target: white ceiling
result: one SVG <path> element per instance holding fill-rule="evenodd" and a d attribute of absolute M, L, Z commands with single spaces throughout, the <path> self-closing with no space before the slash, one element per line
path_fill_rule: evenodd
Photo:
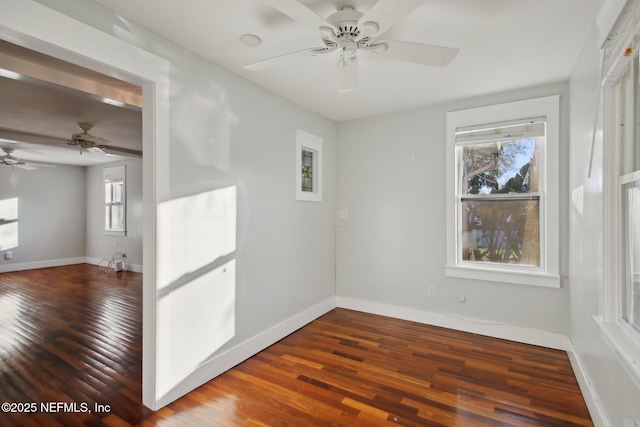
<path fill-rule="evenodd" d="M 366 53 L 358 55 L 360 82 L 358 91 L 339 94 L 336 89 L 335 54 L 299 59 L 288 64 L 260 71 L 248 71 L 240 67 L 253 62 L 304 49 L 323 46 L 318 33 L 269 6 L 269 0 L 101 0 L 96 1 L 122 16 L 138 23 L 215 63 L 304 107 L 336 121 L 346 120 L 564 80 L 568 79 L 583 43 L 594 24 L 602 0 L 428 0 L 384 34 L 383 38 L 457 48 L 461 51 L 450 65 L 443 69 L 389 60 Z M 299 0 L 323 18 L 336 11 L 331 0 Z M 257 48 L 244 47 L 239 38 L 246 33 L 258 35 L 264 42 Z M 360 10 L 366 12 L 377 0 L 361 0 Z"/>
<path fill-rule="evenodd" d="M 30 162 L 86 166 L 111 162 L 122 159 L 122 151 L 141 151 L 142 141 L 141 88 L 112 78 L 0 40 L 0 148 L 12 148 L 14 158 Z M 108 145 L 107 156 L 93 155 L 67 143 L 73 133 L 82 132 L 77 123 L 90 123 L 95 126 L 90 130 L 91 135 L 101 138 L 100 144 Z"/>
<path fill-rule="evenodd" d="M 592 27 L 602 0 L 424 0 L 420 6 L 384 34 L 385 39 L 422 43 L 461 49 L 458 56 L 444 69 L 389 60 L 365 52 L 359 53 L 359 90 L 346 93 L 338 93 L 335 69 L 336 53 L 299 59 L 288 64 L 260 71 L 244 70 L 243 65 L 280 55 L 322 45 L 320 34 L 269 6 L 268 0 L 94 0 L 124 17 L 132 20 L 235 73 L 329 119 L 341 121 L 559 81 L 568 79 L 583 43 Z M 114 161 L 118 158 L 92 156 L 66 144 L 72 133 L 79 132 L 78 122 L 94 123 L 91 134 L 107 140 L 109 145 L 141 151 L 141 90 L 123 82 L 0 41 L 0 69 L 17 71 L 23 78 L 16 80 L 0 76 L 0 147 L 15 147 L 14 156 L 29 161 L 61 164 L 88 165 Z M 331 0 L 299 0 L 323 18 L 336 11 Z M 257 48 L 245 47 L 239 40 L 243 34 L 257 34 L 264 42 Z M 359 0 L 362 13 L 368 11 L 378 0 Z M 125 100 L 125 108 L 105 103 L 104 98 Z"/>

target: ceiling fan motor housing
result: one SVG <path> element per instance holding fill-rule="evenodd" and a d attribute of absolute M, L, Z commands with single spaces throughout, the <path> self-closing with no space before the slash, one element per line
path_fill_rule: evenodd
<path fill-rule="evenodd" d="M 349 66 L 357 58 L 357 50 L 360 48 L 370 50 L 371 46 L 369 45 L 371 41 L 369 35 L 374 34 L 378 29 L 378 25 L 373 22 L 367 22 L 359 26 L 358 24 L 364 13 L 354 9 L 352 5 L 344 5 L 342 9 L 329 16 L 326 20 L 330 23 L 337 29 L 337 33 L 332 29 L 324 27 L 320 29 L 324 43 L 328 50 L 338 49 L 340 52 L 340 62 L 343 67 Z"/>
<path fill-rule="evenodd" d="M 327 21 L 334 25 L 338 30 L 337 34 L 334 35 L 339 39 L 354 39 L 360 35 L 361 31 L 358 27 L 358 22 L 365 13 L 352 9 L 345 8 L 336 12 L 328 17 Z"/>

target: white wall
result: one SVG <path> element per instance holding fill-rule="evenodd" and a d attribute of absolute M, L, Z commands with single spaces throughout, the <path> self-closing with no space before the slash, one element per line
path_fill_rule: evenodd
<path fill-rule="evenodd" d="M 159 404 L 165 404 L 247 356 L 247 351 L 235 352 L 239 347 L 257 350 L 282 337 L 307 318 L 297 315 L 333 299 L 335 291 L 335 253 L 334 220 L 336 192 L 337 125 L 278 97 L 93 3 L 79 0 L 65 1 L 39 0 L 43 4 L 163 58 L 171 63 L 170 88 L 170 158 L 168 169 L 155 172 L 168 182 L 169 200 L 160 200 L 158 207 L 158 282 L 153 290 L 157 296 L 157 374 L 156 394 Z M 294 137 L 296 128 L 301 128 L 324 139 L 324 191 L 322 203 L 294 202 Z M 234 242 L 219 246 L 217 240 L 203 241 L 202 236 L 212 236 L 218 227 L 234 227 Z M 202 224 L 205 229 L 199 234 L 192 224 Z M 224 200 L 218 211 L 211 200 Z M 151 179 L 150 171 L 145 171 L 144 179 Z M 233 188 L 233 198 L 225 191 Z M 221 342 L 219 336 L 229 337 Z"/>
<path fill-rule="evenodd" d="M 625 418 L 640 420 L 640 391 L 620 364 L 617 356 L 603 341 L 600 331 L 593 317 L 599 314 L 599 294 L 603 286 L 603 244 L 604 240 L 603 205 L 603 146 L 601 137 L 596 139 L 591 176 L 589 170 L 599 88 L 599 51 L 597 41 L 598 33 L 595 27 L 584 47 L 570 80 L 571 98 L 571 116 L 570 183 L 571 197 L 566 201 L 570 206 L 570 259 L 569 280 L 571 292 L 570 306 L 571 339 L 592 391 L 609 426 L 623 426 Z M 601 120 L 596 130 L 601 136 L 602 126 Z"/>
<path fill-rule="evenodd" d="M 90 262 L 98 262 L 104 259 L 111 259 L 115 252 L 121 252 L 127 255 L 128 269 L 141 272 L 142 260 L 143 217 L 142 194 L 142 161 L 138 159 L 129 159 L 107 164 L 87 167 L 87 192 L 86 196 L 87 206 L 86 255 Z M 126 169 L 126 196 L 127 208 L 126 213 L 127 217 L 126 221 L 127 231 L 126 236 L 104 235 L 104 176 L 103 172 L 105 168 L 124 165 Z"/>
<path fill-rule="evenodd" d="M 556 94 L 560 94 L 561 110 L 561 171 L 560 194 L 562 201 L 567 198 L 568 130 L 568 84 L 562 83 L 385 115 L 347 122 L 339 124 L 338 208 L 349 210 L 349 220 L 340 222 L 337 231 L 337 294 L 342 297 L 359 299 L 456 316 L 470 317 L 485 322 L 512 325 L 560 333 L 569 333 L 569 291 L 564 280 L 561 289 L 555 289 L 445 277 L 446 252 L 445 183 L 445 113 L 450 111 Z M 564 207 L 560 214 L 560 230 L 567 230 L 567 213 Z M 568 269 L 567 256 L 561 256 L 561 275 L 566 276 Z M 561 238 L 561 254 L 567 254 L 567 231 Z M 427 298 L 428 285 L 436 286 L 436 298 Z M 466 293 L 467 303 L 458 303 L 458 294 Z M 415 161 L 404 161 L 405 155 L 414 155 Z"/>
<path fill-rule="evenodd" d="M 80 262 L 85 258 L 85 225 L 86 221 L 85 198 L 85 167 L 59 165 L 55 168 L 41 168 L 29 171 L 17 168 L 0 167 L 0 200 L 17 197 L 19 201 L 19 247 L 9 249 L 14 257 L 10 260 L 4 260 L 4 251 L 0 252 L 0 271 L 10 271 Z"/>

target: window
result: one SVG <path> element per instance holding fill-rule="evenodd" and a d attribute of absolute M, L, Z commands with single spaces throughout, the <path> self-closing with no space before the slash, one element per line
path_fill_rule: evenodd
<path fill-rule="evenodd" d="M 448 191 L 448 222 L 447 275 L 453 276 L 559 288 L 558 257 L 558 189 L 558 126 L 559 96 L 550 97 L 447 113 L 448 165 L 449 176 Z"/>
<path fill-rule="evenodd" d="M 603 254 L 604 258 L 604 291 L 600 308 L 600 316 L 595 317 L 600 326 L 604 340 L 614 351 L 634 380 L 640 386 L 640 282 L 640 60 L 637 52 L 640 33 L 640 2 L 632 1 L 627 4 L 605 43 L 603 55 L 604 161 L 603 168 L 603 190 L 605 213 Z"/>
<path fill-rule="evenodd" d="M 8 199 L 0 200 L 0 251 L 4 251 L 18 247 L 18 198 L 12 198 Z"/>
<path fill-rule="evenodd" d="M 616 301 L 616 307 L 610 307 L 610 318 L 614 318 L 640 338 L 640 128 L 637 123 L 640 118 L 640 89 L 640 58 L 636 52 L 628 63 L 618 80 L 610 87 L 605 89 L 608 108 L 604 111 L 607 118 L 607 139 L 611 142 L 605 174 L 608 184 L 604 187 L 610 194 L 608 205 L 611 233 L 607 233 L 610 239 L 609 247 L 619 255 L 615 264 L 609 265 L 607 278 Z"/>
<path fill-rule="evenodd" d="M 621 198 L 622 204 L 622 222 L 621 226 L 622 248 L 621 301 L 621 320 L 631 328 L 636 333 L 640 334 L 640 172 L 628 177 L 623 177 Z"/>
<path fill-rule="evenodd" d="M 298 129 L 296 133 L 295 168 L 295 199 L 302 201 L 322 201 L 322 139 L 305 131 Z"/>
<path fill-rule="evenodd" d="M 118 235 L 126 235 L 126 191 L 125 168 L 124 166 L 104 168 L 104 183 L 105 205 L 105 234 Z"/>
<path fill-rule="evenodd" d="M 314 160 L 314 152 L 304 149 L 301 150 L 302 161 L 301 174 L 302 176 L 301 191 L 306 192 L 313 192 Z"/>

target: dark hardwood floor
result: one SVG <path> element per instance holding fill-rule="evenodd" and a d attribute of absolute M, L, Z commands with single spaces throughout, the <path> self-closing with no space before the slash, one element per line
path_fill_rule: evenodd
<path fill-rule="evenodd" d="M 137 273 L 108 271 L 101 273 L 93 265 L 83 264 L 0 274 L 0 403 L 14 402 L 13 412 L 0 411 L 0 426 L 27 425 L 55 426 L 96 425 L 121 420 L 135 425 L 152 412 L 141 406 L 142 302 L 142 275 Z M 78 408 L 51 407 L 44 411 L 39 406 L 51 402 L 78 403 Z M 110 405 L 111 412 L 84 412 L 83 402 L 92 411 L 96 404 Z M 33 407 L 17 407 L 18 403 L 36 403 L 37 414 L 23 413 Z"/>
<path fill-rule="evenodd" d="M 429 426 L 593 426 L 570 365 L 564 352 L 337 308 L 154 414 L 141 406 L 141 274 L 131 273 L 97 272 L 94 266 L 79 265 L 0 275 L 0 403 L 37 403 L 36 414 L 0 413 L 0 426 L 28 425 L 39 426 L 107 425 L 112 426 L 328 426 L 394 425 Z M 39 410 L 42 402 L 75 402 L 79 408 L 54 406 L 59 412 Z M 109 411 L 94 412 L 94 404 L 109 405 Z M 93 411 L 84 413 L 82 403 Z"/>

